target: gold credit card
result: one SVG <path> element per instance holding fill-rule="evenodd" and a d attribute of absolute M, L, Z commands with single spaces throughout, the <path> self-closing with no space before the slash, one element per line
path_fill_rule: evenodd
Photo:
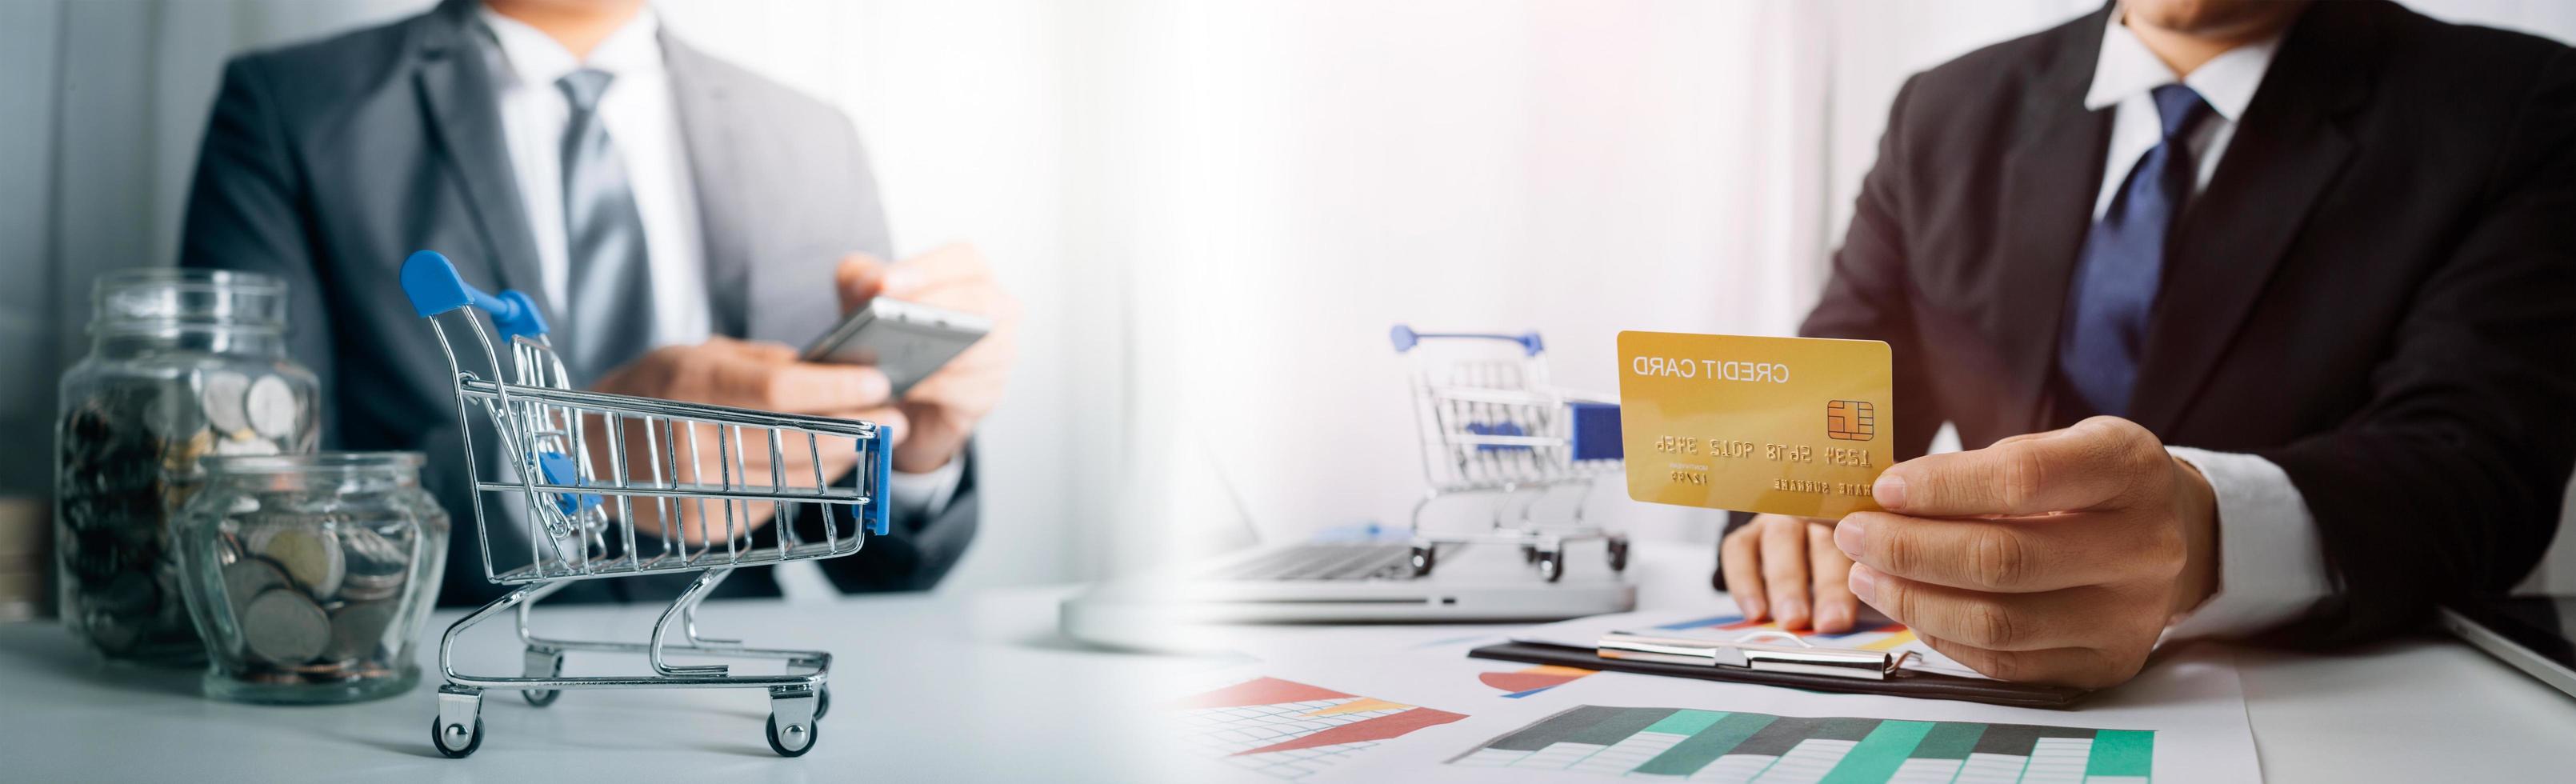
<path fill-rule="evenodd" d="M 1632 332 L 1619 333 L 1621 422 L 1629 496 L 1638 501 L 1832 519 L 1851 512 L 1879 510 L 1870 490 L 1880 471 L 1893 463 L 1892 372 L 1890 347 L 1880 341 Z"/>

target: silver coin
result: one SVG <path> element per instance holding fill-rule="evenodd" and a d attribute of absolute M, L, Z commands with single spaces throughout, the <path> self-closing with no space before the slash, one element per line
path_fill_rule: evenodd
<path fill-rule="evenodd" d="M 246 409 L 246 398 L 251 382 L 246 376 L 234 371 L 218 370 L 205 375 L 198 399 L 206 418 L 218 430 L 228 433 L 245 429 L 248 425 Z"/>
<path fill-rule="evenodd" d="M 361 585 L 354 582 L 345 586 L 339 596 L 349 601 L 358 602 L 372 602 L 395 598 L 400 592 L 400 585 Z"/>
<path fill-rule="evenodd" d="M 344 581 L 339 595 L 344 599 L 353 602 L 373 601 L 390 598 L 398 594 L 406 579 L 405 573 L 399 571 L 379 574 L 350 574 Z"/>
<path fill-rule="evenodd" d="M 398 613 L 398 604 L 388 601 L 354 601 L 331 613 L 332 642 L 323 655 L 342 660 L 374 659 Z"/>
<path fill-rule="evenodd" d="M 363 526 L 353 525 L 342 529 L 342 540 L 350 554 L 350 569 L 352 573 L 400 571 L 406 567 L 407 553 L 403 547 L 381 533 Z"/>
<path fill-rule="evenodd" d="M 250 384 L 245 399 L 246 414 L 251 428 L 261 435 L 273 439 L 283 439 L 293 434 L 301 412 L 299 403 L 292 388 L 288 386 L 283 378 L 275 375 L 265 375 Z"/>
<path fill-rule="evenodd" d="M 331 620 L 319 605 L 291 588 L 272 588 L 254 597 L 245 608 L 240 619 L 246 648 L 255 656 L 282 667 L 301 664 L 319 656 L 332 641 Z"/>
<path fill-rule="evenodd" d="M 334 533 L 328 529 L 292 523 L 279 523 L 260 529 L 250 534 L 250 545 L 256 553 L 280 565 L 290 577 L 317 597 L 328 597 L 338 592 L 346 573 L 345 557 Z"/>
<path fill-rule="evenodd" d="M 228 601 L 237 612 L 246 607 L 250 599 L 269 589 L 292 585 L 285 573 L 270 562 L 256 557 L 247 557 L 222 567 L 222 575 Z"/>

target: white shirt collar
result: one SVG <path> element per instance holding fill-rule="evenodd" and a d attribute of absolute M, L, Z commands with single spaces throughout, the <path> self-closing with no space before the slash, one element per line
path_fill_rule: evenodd
<path fill-rule="evenodd" d="M 496 43 L 510 71 L 522 84 L 548 86 L 570 72 L 584 68 L 599 69 L 623 77 L 658 72 L 663 68 L 662 52 L 658 38 L 658 16 L 649 5 L 595 47 L 586 61 L 578 58 L 550 36 L 528 24 L 495 12 L 487 6 L 477 9 L 480 18 Z"/>
<path fill-rule="evenodd" d="M 2160 86 L 2177 82 L 2172 71 L 2123 24 L 2121 13 L 2112 13 L 2103 35 L 2094 76 L 2085 99 L 2085 108 L 2096 110 L 2115 106 L 2129 97 L 2143 95 Z M 2282 34 L 2277 33 L 2262 40 L 2234 48 L 2206 62 L 2180 82 L 2197 91 L 2219 116 L 2232 123 L 2239 120 L 2260 84 L 2281 42 Z"/>

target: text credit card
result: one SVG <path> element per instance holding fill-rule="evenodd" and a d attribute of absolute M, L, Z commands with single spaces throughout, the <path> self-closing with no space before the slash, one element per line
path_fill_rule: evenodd
<path fill-rule="evenodd" d="M 1632 332 L 1618 334 L 1623 441 L 1630 498 L 1639 501 L 1831 519 L 1853 512 L 1879 510 L 1870 490 L 1880 471 L 1893 463 L 1892 372 L 1890 347 L 1880 341 Z"/>

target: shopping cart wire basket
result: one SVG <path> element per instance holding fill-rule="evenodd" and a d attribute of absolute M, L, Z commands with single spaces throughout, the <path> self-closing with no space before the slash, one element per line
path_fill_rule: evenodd
<path fill-rule="evenodd" d="M 414 307 L 429 323 L 450 365 L 484 577 L 514 589 L 449 626 L 438 646 L 442 683 L 432 742 L 449 758 L 470 755 L 482 744 L 481 702 L 484 689 L 518 690 L 532 706 L 549 706 L 566 690 L 638 688 L 766 688 L 770 701 L 768 743 L 781 756 L 800 756 L 812 748 L 828 705 L 829 652 L 763 649 L 698 634 L 698 604 L 737 568 L 843 556 L 858 552 L 868 535 L 886 535 L 890 432 L 866 421 L 783 414 L 572 389 L 537 307 L 521 292 L 486 293 L 464 283 L 445 256 L 421 250 L 404 261 L 399 281 Z M 697 575 L 660 615 L 645 642 L 570 640 L 539 636 L 530 627 L 531 606 L 574 581 L 671 573 Z M 515 610 L 517 637 L 525 647 L 524 674 L 475 675 L 458 672 L 454 653 L 461 633 L 507 610 Z M 562 674 L 567 651 L 644 654 L 652 671 L 633 675 L 569 677 Z M 781 661 L 784 674 L 735 674 L 728 664 L 674 663 L 673 656 Z M 856 449 L 857 466 L 844 481 L 824 474 L 825 452 Z M 820 508 L 822 539 L 807 539 L 792 524 L 800 513 Z M 461 334 L 482 351 L 479 361 L 460 360 Z M 789 475 L 787 455 L 804 456 L 811 471 Z M 484 433 L 496 441 L 491 452 L 477 453 L 476 438 Z M 517 530 L 525 541 L 495 535 Z"/>
<path fill-rule="evenodd" d="M 1538 333 L 1426 333 L 1398 324 L 1389 334 L 1395 350 L 1411 359 L 1411 384 L 1428 488 L 1412 510 L 1412 565 L 1416 576 L 1430 574 L 1442 547 L 1482 543 L 1516 545 L 1547 582 L 1562 579 L 1566 542 L 1597 539 L 1605 541 L 1613 571 L 1625 571 L 1628 537 L 1583 520 L 1583 499 L 1599 476 L 1622 469 L 1618 403 L 1603 396 L 1574 393 L 1549 385 L 1544 343 Z M 1488 529 L 1461 533 L 1436 533 L 1424 528 L 1424 510 L 1441 500 L 1471 495 L 1492 496 L 1494 517 Z M 1540 504 L 1559 492 L 1573 498 L 1563 520 L 1540 517 Z"/>

